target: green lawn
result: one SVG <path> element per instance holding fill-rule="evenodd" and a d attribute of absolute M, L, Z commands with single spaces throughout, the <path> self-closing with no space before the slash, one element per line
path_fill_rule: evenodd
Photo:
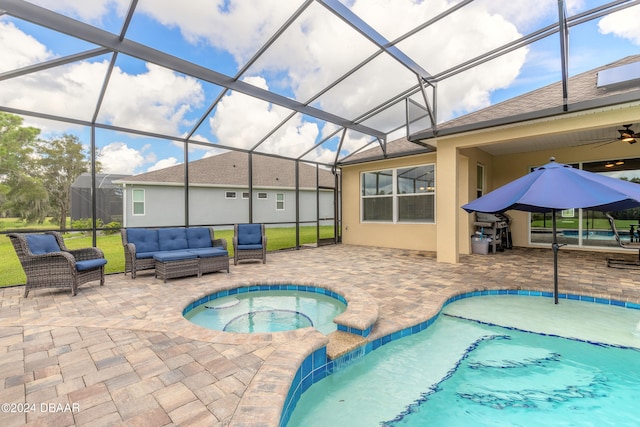
<path fill-rule="evenodd" d="M 0 235 L 0 283 L 0 287 L 26 283 L 26 278 L 10 241 L 6 235 Z M 103 251 L 108 262 L 106 269 L 107 274 L 124 271 L 124 253 L 120 233 L 98 237 L 97 246 Z M 267 251 L 273 251 L 295 247 L 295 228 L 267 228 Z M 79 233 L 65 234 L 65 243 L 69 249 L 88 247 L 92 245 L 91 237 L 84 236 Z M 300 244 L 316 243 L 316 226 L 305 226 L 300 228 Z M 232 239 L 233 230 L 216 231 L 216 238 L 223 238 L 227 240 L 229 253 L 233 257 Z M 321 238 L 333 237 L 333 226 L 321 226 Z M 51 225 L 45 225 L 39 228 L 52 229 Z M 22 228 L 35 229 L 32 226 Z M 14 230 L 13 223 L 10 229 Z M 10 227 L 1 227 L 5 229 Z"/>
<path fill-rule="evenodd" d="M 589 219 L 588 224 L 586 219 L 583 219 L 583 229 L 598 230 L 610 230 L 611 228 L 607 218 L 596 218 L 593 220 Z M 559 216 L 557 218 L 557 227 L 565 229 L 578 229 L 579 221 L 577 218 L 563 218 Z M 632 220 L 627 219 L 623 220 L 615 220 L 617 230 L 628 230 L 630 224 L 636 224 L 640 223 L 639 219 Z M 531 227 L 543 227 L 552 228 L 552 222 L 550 216 L 544 223 L 541 219 L 531 221 Z"/>

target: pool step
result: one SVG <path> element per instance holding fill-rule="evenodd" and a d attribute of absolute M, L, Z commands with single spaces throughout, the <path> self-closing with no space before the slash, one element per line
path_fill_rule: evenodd
<path fill-rule="evenodd" d="M 328 334 L 329 342 L 326 348 L 327 350 L 327 355 L 329 359 L 334 360 L 343 355 L 346 354 L 367 343 L 367 339 L 361 336 L 341 331 L 336 331 Z"/>

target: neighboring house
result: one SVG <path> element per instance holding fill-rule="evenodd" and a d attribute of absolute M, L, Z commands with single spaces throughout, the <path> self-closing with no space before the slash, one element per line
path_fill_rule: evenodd
<path fill-rule="evenodd" d="M 186 168 L 183 164 L 129 177 L 118 181 L 124 191 L 124 227 L 184 225 L 227 225 L 250 222 L 289 225 L 296 222 L 297 214 L 302 225 L 314 225 L 319 218 L 322 224 L 333 224 L 335 177 L 329 170 L 299 162 L 299 208 L 296 201 L 295 161 L 269 156 L 255 154 L 251 155 L 252 179 L 252 195 L 249 188 L 249 157 L 246 153 L 231 151 L 188 163 L 188 194 L 189 218 L 186 222 L 184 177 Z M 250 197 L 253 212 L 250 216 Z"/>
<path fill-rule="evenodd" d="M 117 174 L 96 174 L 96 219 L 100 219 L 105 224 L 112 222 L 122 222 L 123 216 L 123 198 L 122 187 L 113 183 L 114 181 L 125 178 L 129 175 Z M 79 176 L 73 184 L 71 188 L 71 220 L 87 219 L 93 217 L 92 206 L 92 179 L 91 174 L 86 173 Z"/>
<path fill-rule="evenodd" d="M 379 246 L 436 251 L 438 261 L 458 262 L 459 254 L 470 253 L 470 235 L 474 233 L 473 217 L 459 208 L 464 204 L 527 173 L 534 167 L 546 164 L 553 155 L 557 161 L 595 172 L 608 171 L 640 176 L 640 143 L 632 144 L 616 139 L 623 125 L 630 124 L 637 133 L 640 129 L 640 54 L 569 78 L 567 104 L 563 106 L 562 83 L 553 84 L 439 125 L 436 132 L 430 129 L 410 137 L 413 142 L 403 139 L 387 143 L 385 152 L 378 146 L 347 157 L 340 163 L 343 195 L 342 240 L 348 244 Z M 528 213 L 511 211 L 513 243 L 518 246 L 534 246 L 542 244 L 531 233 L 533 217 Z M 577 209 L 560 223 L 572 221 L 586 228 L 589 223 Z M 599 242 L 587 239 L 576 240 L 574 247 L 598 247 Z M 606 83 L 598 76 L 622 75 L 622 80 Z"/>

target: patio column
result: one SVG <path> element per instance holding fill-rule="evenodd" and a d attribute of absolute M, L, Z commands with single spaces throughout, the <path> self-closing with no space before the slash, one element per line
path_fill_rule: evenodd
<path fill-rule="evenodd" d="M 458 204 L 460 187 L 459 178 L 460 161 L 457 147 L 442 143 L 437 149 L 436 172 L 436 210 L 437 262 L 455 263 L 459 262 L 459 234 L 458 223 L 461 210 Z"/>

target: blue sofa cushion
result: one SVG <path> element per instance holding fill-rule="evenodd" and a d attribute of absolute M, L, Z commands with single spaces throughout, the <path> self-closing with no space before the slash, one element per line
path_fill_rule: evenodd
<path fill-rule="evenodd" d="M 227 251 L 220 247 L 212 248 L 189 249 L 188 252 L 196 254 L 198 257 L 205 258 L 223 256 L 228 256 L 228 251 Z"/>
<path fill-rule="evenodd" d="M 32 253 L 38 255 L 61 251 L 61 250 L 54 235 L 48 234 L 31 234 L 26 236 L 26 240 L 29 248 Z"/>
<path fill-rule="evenodd" d="M 262 229 L 261 224 L 238 224 L 238 245 L 260 245 L 261 248 L 262 240 Z"/>
<path fill-rule="evenodd" d="M 154 229 L 135 228 L 127 230 L 127 241 L 136 245 L 136 253 L 153 252 L 159 251 L 160 249 L 158 241 L 158 232 Z"/>
<path fill-rule="evenodd" d="M 159 252 L 153 255 L 153 258 L 157 261 L 163 262 L 184 260 L 191 259 L 196 259 L 198 255 L 186 251 L 182 251 L 176 250 L 177 251 Z"/>
<path fill-rule="evenodd" d="M 245 244 L 241 245 L 239 244 L 237 248 L 239 250 L 253 250 L 262 249 L 262 245 L 260 244 Z"/>
<path fill-rule="evenodd" d="M 144 259 L 153 258 L 153 257 L 155 254 L 161 252 L 159 251 L 153 251 L 151 252 L 136 252 L 136 259 Z"/>
<path fill-rule="evenodd" d="M 103 258 L 99 258 L 97 259 L 85 260 L 76 262 L 76 270 L 79 271 L 83 271 L 92 269 L 100 267 L 106 264 L 107 260 Z"/>
<path fill-rule="evenodd" d="M 158 234 L 159 246 L 161 251 L 171 251 L 187 249 L 188 247 L 187 236 L 185 228 L 168 228 L 164 229 L 159 229 Z"/>
<path fill-rule="evenodd" d="M 188 248 L 192 249 L 203 248 L 209 248 L 213 246 L 209 229 L 204 227 L 195 227 L 193 228 L 187 228 L 186 232 L 188 244 Z"/>

